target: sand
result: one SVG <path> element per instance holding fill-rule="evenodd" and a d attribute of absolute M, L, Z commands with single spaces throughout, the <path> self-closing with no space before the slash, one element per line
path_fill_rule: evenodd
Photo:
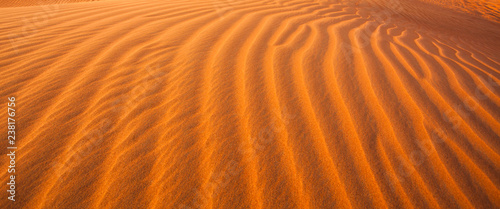
<path fill-rule="evenodd" d="M 3 0 L 1 1 L 0 2 L 0 7 L 20 7 L 33 6 L 54 5 L 70 3 L 87 2 L 96 1 L 100 1 L 98 0 Z M 118 1 L 120 0 L 116 0 L 114 1 Z"/>
<path fill-rule="evenodd" d="M 3 1 L 0 13 L 0 96 L 5 112 L 0 115 L 0 121 L 7 121 L 7 97 L 16 97 L 16 202 L 9 201 L 5 191 L 1 194 L 0 208 L 308 208 L 500 208 L 500 44 L 499 4 L 494 1 L 413 1 L 409 0 L 319 1 L 306 0 L 188 1 L 123 0 L 40 5 L 35 1 Z M 2 128 L 0 171 L 3 190 L 8 189 L 7 128 Z"/>

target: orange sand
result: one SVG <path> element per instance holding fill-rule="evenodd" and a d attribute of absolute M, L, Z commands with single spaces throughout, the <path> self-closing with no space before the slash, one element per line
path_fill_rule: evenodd
<path fill-rule="evenodd" d="M 100 1 L 98 0 L 1 0 L 0 3 L 0 7 L 20 7 L 31 6 L 50 5 L 68 3 L 87 2 L 94 1 Z M 118 1 L 120 0 L 115 0 Z"/>
<path fill-rule="evenodd" d="M 121 0 L 24 7 L 0 8 L 0 98 L 5 110 L 0 117 L 7 127 L 7 97 L 16 96 L 16 166 L 17 191 L 15 204 L 7 199 L 7 192 L 1 192 L 0 208 L 361 208 L 500 208 L 500 41 L 499 4 L 484 0 L 457 5 L 448 3 L 461 1 L 364 0 L 360 1 L 264 0 L 233 1 L 229 0 L 196 1 L 186 0 Z M 7 190 L 7 130 L 3 127 L 0 166 L 2 190 Z M 24 5 L 37 5 L 36 1 L 24 1 Z M 16 1 L 3 1 L 3 7 Z"/>

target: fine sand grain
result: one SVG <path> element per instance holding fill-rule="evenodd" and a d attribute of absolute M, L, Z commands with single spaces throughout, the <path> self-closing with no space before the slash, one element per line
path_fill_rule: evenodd
<path fill-rule="evenodd" d="M 9 0 L 1 2 L 0 16 L 0 99 L 4 113 L 0 114 L 2 143 L 0 150 L 0 178 L 3 191 L 9 178 L 7 150 L 7 97 L 16 96 L 16 203 L 9 201 L 5 190 L 1 195 L 0 208 L 364 208 L 500 208 L 500 30 L 498 1 L 366 0 L 362 1 L 264 0 L 168 0 L 117 0 L 31 6 L 38 2 Z"/>

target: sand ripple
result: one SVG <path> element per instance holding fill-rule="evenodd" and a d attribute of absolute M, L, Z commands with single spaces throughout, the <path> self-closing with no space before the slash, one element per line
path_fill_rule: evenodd
<path fill-rule="evenodd" d="M 108 1 L 65 5 L 0 9 L 0 99 L 15 95 L 18 107 L 18 199 L 15 205 L 27 208 L 408 208 L 500 208 L 500 24 L 446 9 L 420 4 L 387 5 L 380 2 L 281 0 L 223 1 Z M 6 152 L 2 147 L 0 168 L 7 167 Z M 8 178 L 6 169 L 0 169 L 2 183 Z M 12 204 L 2 197 L 0 205 Z"/>

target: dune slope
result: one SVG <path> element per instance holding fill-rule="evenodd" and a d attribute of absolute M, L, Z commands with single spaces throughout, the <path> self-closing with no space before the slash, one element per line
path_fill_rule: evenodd
<path fill-rule="evenodd" d="M 177 0 L 167 1 L 124 0 L 0 9 L 0 99 L 16 96 L 18 198 L 14 204 L 2 197 L 0 205 L 24 208 L 500 208 L 500 24 L 433 4 L 379 1 L 316 1 L 306 0 L 198 1 Z M 0 180 L 7 183 L 7 149 L 0 148 Z M 7 114 L 0 114 L 0 121 L 7 121 Z"/>

